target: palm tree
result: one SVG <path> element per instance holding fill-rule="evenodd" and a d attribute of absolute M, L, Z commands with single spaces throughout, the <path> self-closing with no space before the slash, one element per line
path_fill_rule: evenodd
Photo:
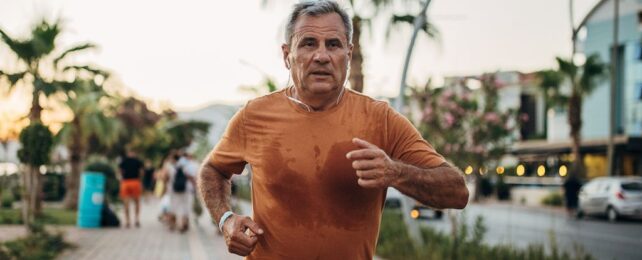
<path fill-rule="evenodd" d="M 79 44 L 72 47 L 61 52 L 57 52 L 56 43 L 63 29 L 59 20 L 53 23 L 50 23 L 44 19 L 34 25 L 28 38 L 24 39 L 17 39 L 8 35 L 4 30 L 0 29 L 0 37 L 4 43 L 17 57 L 24 69 L 20 71 L 9 73 L 0 70 L 0 77 L 6 77 L 9 81 L 9 89 L 11 90 L 17 83 L 21 81 L 26 85 L 30 85 L 33 87 L 31 108 L 28 116 L 31 124 L 41 122 L 41 113 L 43 109 L 40 103 L 41 96 L 49 96 L 58 92 L 66 90 L 74 85 L 67 82 L 56 80 L 57 77 L 64 73 L 64 69 L 60 68 L 61 63 L 68 55 L 85 50 L 94 48 L 96 46 L 90 43 Z M 27 171 L 31 176 L 33 187 L 24 187 L 28 189 L 42 190 L 41 176 L 36 169 L 28 169 Z M 35 202 L 36 214 L 39 214 L 41 207 L 41 202 L 38 198 Z M 25 200 L 25 206 L 29 207 L 29 202 Z"/>
<path fill-rule="evenodd" d="M 45 20 L 42 20 L 32 28 L 30 37 L 26 39 L 21 40 L 10 37 L 4 30 L 0 29 L 0 35 L 2 40 L 25 66 L 25 70 L 13 73 L 6 73 L 0 70 L 0 76 L 5 76 L 10 82 L 9 89 L 13 88 L 19 81 L 23 81 L 29 84 L 33 85 L 32 100 L 32 105 L 29 114 L 30 121 L 40 121 L 41 113 L 43 109 L 39 102 L 42 95 L 48 96 L 64 89 L 67 85 L 62 82 L 55 80 L 55 76 L 61 73 L 59 65 L 68 55 L 85 50 L 95 48 L 95 45 L 89 43 L 79 44 L 72 47 L 61 52 L 56 52 L 56 42 L 62 31 L 61 23 L 58 21 L 50 23 Z M 42 69 L 43 65 L 51 65 L 46 68 L 54 71 L 54 77 L 45 77 Z M 59 54 L 53 58 L 54 53 Z"/>
<path fill-rule="evenodd" d="M 401 15 L 393 15 L 390 24 L 386 33 L 386 38 L 389 39 L 392 26 L 393 27 L 402 24 L 409 24 L 413 26 L 413 31 L 407 51 L 401 78 L 400 90 L 395 106 L 399 112 L 403 106 L 405 94 L 407 73 L 410 65 L 410 60 L 414 47 L 416 39 L 420 30 L 431 39 L 439 39 L 439 32 L 435 26 L 428 20 L 426 13 L 431 0 L 427 0 L 422 5 L 422 9 L 416 16 L 411 14 Z"/>
<path fill-rule="evenodd" d="M 97 84 L 94 79 L 82 79 L 78 78 L 72 83 L 76 86 L 67 96 L 66 104 L 73 114 L 73 119 L 65 124 L 56 137 L 66 144 L 70 153 L 70 163 L 71 169 L 70 173 L 66 179 L 66 191 L 64 202 L 65 207 L 69 209 L 77 209 L 78 194 L 80 174 L 83 168 L 83 164 L 88 154 L 88 146 L 91 138 L 97 140 L 103 145 L 108 147 L 114 144 L 118 139 L 121 127 L 120 121 L 114 117 L 116 116 L 105 114 L 110 109 L 103 104 L 109 103 L 112 98 L 104 92 L 101 85 Z"/>
<path fill-rule="evenodd" d="M 556 106 L 568 105 L 568 122 L 571 129 L 570 134 L 572 141 L 572 146 L 571 151 L 573 155 L 572 174 L 579 176 L 584 174 L 583 167 L 583 158 L 580 152 L 581 139 L 582 117 L 581 119 L 583 98 L 591 94 L 605 77 L 607 72 L 605 64 L 601 62 L 598 55 L 595 54 L 588 57 L 583 65 L 579 66 L 574 64 L 572 59 L 567 60 L 557 56 L 558 70 L 546 70 L 538 72 L 540 82 L 539 84 L 544 92 L 549 104 Z M 564 81 L 569 82 L 570 88 L 570 95 L 565 94 L 561 89 Z"/>

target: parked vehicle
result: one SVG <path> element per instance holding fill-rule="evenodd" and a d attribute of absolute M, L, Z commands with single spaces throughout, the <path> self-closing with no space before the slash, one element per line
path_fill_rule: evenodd
<path fill-rule="evenodd" d="M 411 198 L 408 199 L 408 197 L 397 190 L 393 188 L 388 188 L 386 197 L 385 206 L 386 208 L 403 210 L 402 203 L 406 203 L 406 201 L 410 201 L 413 203 L 408 207 L 410 210 L 410 212 L 406 212 L 414 219 L 441 219 L 443 215 L 443 211 L 436 209 L 431 208 Z"/>
<path fill-rule="evenodd" d="M 642 177 L 600 177 L 591 181 L 581 188 L 579 196 L 579 201 L 578 216 L 589 215 L 605 215 L 609 221 L 615 221 L 621 217 L 642 217 Z"/>

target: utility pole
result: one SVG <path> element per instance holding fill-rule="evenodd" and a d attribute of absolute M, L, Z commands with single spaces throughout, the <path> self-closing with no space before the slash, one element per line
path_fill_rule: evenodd
<path fill-rule="evenodd" d="M 618 62 L 619 42 L 618 38 L 619 22 L 619 0 L 613 0 L 614 2 L 613 34 L 613 39 L 611 59 L 611 72 L 610 79 L 611 77 L 610 96 L 610 107 L 609 105 L 610 115 L 609 132 L 607 153 L 608 159 L 608 165 L 607 172 L 608 176 L 614 176 L 615 174 L 614 170 L 615 162 L 615 149 L 614 140 L 616 124 L 616 94 L 618 74 Z"/>

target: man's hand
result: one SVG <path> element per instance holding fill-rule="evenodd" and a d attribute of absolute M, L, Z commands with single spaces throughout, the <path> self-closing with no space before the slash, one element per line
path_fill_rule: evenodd
<path fill-rule="evenodd" d="M 233 215 L 226 219 L 223 225 L 223 233 L 229 252 L 242 256 L 247 256 L 253 251 L 258 241 L 258 235 L 262 235 L 263 231 L 250 217 L 233 214 Z"/>
<path fill-rule="evenodd" d="M 358 178 L 358 184 L 365 188 L 385 188 L 394 184 L 401 174 L 398 164 L 394 161 L 381 149 L 375 145 L 372 144 L 358 138 L 353 138 L 352 142 L 361 149 L 349 152 L 346 156 L 349 160 L 353 160 L 352 167 L 356 170 L 356 174 Z"/>

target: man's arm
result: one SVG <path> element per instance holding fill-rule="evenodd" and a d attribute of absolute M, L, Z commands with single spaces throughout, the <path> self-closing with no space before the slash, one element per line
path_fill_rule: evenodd
<path fill-rule="evenodd" d="M 212 217 L 218 226 L 218 222 L 225 212 L 231 210 L 230 202 L 231 190 L 231 180 L 223 174 L 218 172 L 207 160 L 201 168 L 200 172 L 197 177 L 201 195 Z M 225 220 L 222 230 L 229 252 L 243 256 L 246 256 L 253 251 L 258 241 L 257 235 L 263 234 L 263 231 L 250 217 L 234 214 Z"/>
<path fill-rule="evenodd" d="M 451 208 L 462 209 L 467 205 L 469 194 L 462 176 L 461 172 L 456 168 L 447 163 L 445 163 L 437 167 L 426 169 L 403 163 L 404 162 L 392 161 L 396 168 L 398 168 L 399 176 L 391 186 L 403 193 L 418 200 L 420 202 L 426 205 L 437 208 Z"/>
<path fill-rule="evenodd" d="M 231 210 L 230 202 L 231 188 L 231 180 L 220 173 L 208 163 L 204 163 L 198 175 L 197 174 L 198 182 L 198 186 L 202 197 L 206 206 L 214 220 L 218 221 L 225 212 Z"/>
<path fill-rule="evenodd" d="M 465 207 L 468 201 L 468 191 L 460 171 L 447 163 L 445 163 L 437 167 L 425 169 L 402 162 L 392 160 L 382 149 L 361 139 L 356 138 L 352 141 L 362 149 L 349 152 L 346 157 L 354 162 L 352 165 L 355 170 L 358 177 L 358 184 L 363 187 L 368 188 L 380 188 L 393 187 L 405 194 L 416 199 L 426 205 L 438 208 L 454 208 L 461 209 Z"/>

